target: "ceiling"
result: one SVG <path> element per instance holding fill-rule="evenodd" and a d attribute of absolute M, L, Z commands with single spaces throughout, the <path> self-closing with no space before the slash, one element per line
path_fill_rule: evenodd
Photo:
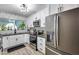
<path fill-rule="evenodd" d="M 34 4 L 27 6 L 30 7 L 29 10 L 29 12 L 24 12 L 26 13 L 21 12 L 18 6 L 19 5 L 13 4 L 0 4 L 0 12 L 11 13 L 9 14 L 14 14 L 26 17 L 27 16 L 29 16 L 34 13 L 45 8 L 47 5 L 48 4 Z"/>

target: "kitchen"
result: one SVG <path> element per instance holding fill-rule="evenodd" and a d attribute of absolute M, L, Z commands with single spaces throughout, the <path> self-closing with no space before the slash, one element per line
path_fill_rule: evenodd
<path fill-rule="evenodd" d="M 78 25 L 78 16 L 76 16 L 79 10 L 79 5 L 77 4 L 34 4 L 30 5 L 24 4 L 17 5 L 13 4 L 0 4 L 0 24 L 2 24 L 1 27 L 2 27 L 0 32 L 1 42 L 0 40 L 1 44 L 0 42 L 1 50 L 0 48 L 1 52 L 1 55 L 9 54 L 20 55 L 18 54 L 31 55 L 35 55 L 33 54 L 38 55 L 65 55 L 63 54 L 67 55 L 74 54 L 79 54 L 78 48 L 77 44 L 78 46 L 78 40 L 76 42 L 75 40 L 74 40 L 76 36 L 77 38 L 75 39 L 77 39 L 79 38 L 78 35 L 78 28 L 77 30 Z M 68 32 L 72 33 L 69 35 L 68 35 L 69 33 Z M 9 53 L 10 50 L 11 50 L 13 51 Z M 67 17 L 67 21 L 63 19 L 66 19 Z M 76 29 L 72 30 L 74 26 L 74 28 Z M 66 43 L 64 42 L 68 42 L 68 44 Z M 77 18 L 76 20 L 73 19 Z M 72 50 L 73 48 L 74 50 L 74 51 Z M 73 24 L 75 23 L 76 25 Z M 12 9 L 9 9 L 10 8 Z M 65 23 L 66 22 L 68 23 Z M 70 29 L 67 29 L 68 28 Z M 65 39 L 66 38 L 68 39 Z M 69 39 L 71 40 L 68 40 Z M 72 47 L 73 46 L 75 47 Z M 26 51 L 23 51 L 24 50 Z"/>

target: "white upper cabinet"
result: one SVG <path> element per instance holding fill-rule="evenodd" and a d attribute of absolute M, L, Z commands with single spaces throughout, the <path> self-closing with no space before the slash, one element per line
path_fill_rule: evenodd
<path fill-rule="evenodd" d="M 50 16 L 52 14 L 58 13 L 59 4 L 52 4 L 50 5 L 49 6 L 49 12 Z"/>
<path fill-rule="evenodd" d="M 52 4 L 50 5 L 49 6 L 49 13 L 50 15 L 62 12 L 72 9 L 77 8 L 79 7 L 79 4 Z"/>
<path fill-rule="evenodd" d="M 69 10 L 76 8 L 78 8 L 79 6 L 78 4 L 60 4 L 60 7 L 59 5 L 61 12 Z"/>

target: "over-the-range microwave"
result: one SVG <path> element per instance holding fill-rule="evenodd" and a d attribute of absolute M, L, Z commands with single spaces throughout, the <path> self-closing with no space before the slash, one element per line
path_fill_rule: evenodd
<path fill-rule="evenodd" d="M 33 21 L 33 26 L 36 27 L 40 27 L 40 20 L 37 20 Z"/>

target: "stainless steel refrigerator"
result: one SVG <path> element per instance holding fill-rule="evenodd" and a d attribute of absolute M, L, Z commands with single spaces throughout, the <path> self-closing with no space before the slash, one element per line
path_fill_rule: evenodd
<path fill-rule="evenodd" d="M 58 40 L 59 42 L 58 49 L 71 54 L 79 54 L 79 8 L 75 8 L 77 9 L 74 9 L 60 13 L 58 15 L 59 17 L 58 22 L 59 20 L 58 25 Z"/>
<path fill-rule="evenodd" d="M 50 30 L 49 29 L 52 28 L 52 30 L 54 33 L 54 38 L 55 36 L 53 43 L 54 43 L 54 47 L 57 49 L 70 54 L 79 54 L 79 8 L 75 8 L 77 9 L 74 9 L 66 11 L 56 14 L 57 15 L 52 15 L 45 19 L 47 19 L 47 20 L 51 19 L 51 22 L 48 24 L 51 24 L 50 28 L 48 28 L 47 24 L 46 26 L 46 31 L 50 32 Z M 57 20 L 55 22 L 52 20 Z M 53 17 L 55 16 L 56 18 Z M 53 48 L 53 45 L 52 46 Z"/>
<path fill-rule="evenodd" d="M 57 32 L 58 28 L 58 25 L 57 27 L 58 23 L 56 22 L 58 22 L 58 18 L 57 14 L 53 14 L 55 15 L 48 15 L 50 16 L 46 17 L 46 21 L 45 26 L 46 24 L 45 28 L 47 36 L 47 45 L 48 45 L 55 48 L 57 47 L 57 43 L 58 43 L 57 39 L 58 33 L 57 35 L 58 30 Z M 57 29 L 57 30 L 56 31 L 56 29 Z"/>
<path fill-rule="evenodd" d="M 49 55 L 55 55 L 57 54 L 53 52 L 50 50 L 50 46 L 51 47 L 57 48 L 58 44 L 58 15 L 56 14 L 52 15 L 50 15 L 46 17 L 45 28 L 46 33 L 47 37 L 46 40 L 47 38 L 46 43 L 46 54 Z"/>

